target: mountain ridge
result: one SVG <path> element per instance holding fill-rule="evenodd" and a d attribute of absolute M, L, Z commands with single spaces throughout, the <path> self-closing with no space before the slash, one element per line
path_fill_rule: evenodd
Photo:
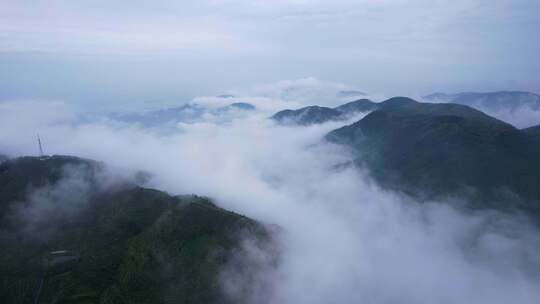
<path fill-rule="evenodd" d="M 378 107 L 376 103 L 368 99 L 359 99 L 334 107 L 334 108 L 319 106 L 309 106 L 294 110 L 287 109 L 278 112 L 269 118 L 281 124 L 288 125 L 303 125 L 305 126 L 322 123 L 330 121 L 336 121 L 345 120 L 352 117 L 355 114 L 362 112 L 368 112 Z"/>
<path fill-rule="evenodd" d="M 379 108 L 353 124 L 331 131 L 325 136 L 325 140 L 350 147 L 354 151 L 356 164 L 368 168 L 371 176 L 384 187 L 404 192 L 423 199 L 439 199 L 450 196 L 459 196 L 471 201 L 477 201 L 476 206 L 489 205 L 511 209 L 513 204 L 503 206 L 506 199 L 512 199 L 512 193 L 519 195 L 521 202 L 515 202 L 520 207 L 540 216 L 540 191 L 535 184 L 540 178 L 540 146 L 531 140 L 523 131 L 473 108 L 464 105 L 454 104 L 421 103 L 408 98 L 398 97 L 381 102 Z"/>

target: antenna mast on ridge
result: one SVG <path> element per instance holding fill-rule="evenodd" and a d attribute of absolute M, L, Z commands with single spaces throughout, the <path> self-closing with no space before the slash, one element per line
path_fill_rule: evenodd
<path fill-rule="evenodd" d="M 44 155 L 43 151 L 42 146 L 41 140 L 39 134 L 38 132 L 37 137 L 39 149 L 39 154 L 40 152 L 39 156 L 41 157 L 45 156 Z"/>

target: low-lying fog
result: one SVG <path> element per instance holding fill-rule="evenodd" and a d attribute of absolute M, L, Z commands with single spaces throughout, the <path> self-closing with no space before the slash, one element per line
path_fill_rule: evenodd
<path fill-rule="evenodd" d="M 254 277 L 263 288 L 253 290 L 251 303 L 537 303 L 540 295 L 540 232 L 523 217 L 512 217 L 488 211 L 466 214 L 442 202 L 422 204 L 383 190 L 372 184 L 366 174 L 351 167 L 336 166 L 349 160 L 350 156 L 345 149 L 321 142 L 323 135 L 347 122 L 331 123 L 309 127 L 281 127 L 267 119 L 271 111 L 259 111 L 227 123 L 202 122 L 191 124 L 178 124 L 176 132 L 167 132 L 106 121 L 79 123 L 76 115 L 60 103 L 2 103 L 0 113 L 0 152 L 11 155 L 35 155 L 37 151 L 36 132 L 40 133 L 46 154 L 65 154 L 101 160 L 118 169 L 142 169 L 154 174 L 149 186 L 175 194 L 193 193 L 212 197 L 218 205 L 266 223 L 279 225 L 282 229 L 276 236 L 281 247 L 282 257 L 277 269 L 260 269 Z M 229 296 L 234 296 L 236 284 L 242 284 L 242 279 L 235 276 L 234 269 L 229 269 L 222 277 Z M 255 261 L 264 259 L 264 253 L 256 250 L 249 251 Z"/>

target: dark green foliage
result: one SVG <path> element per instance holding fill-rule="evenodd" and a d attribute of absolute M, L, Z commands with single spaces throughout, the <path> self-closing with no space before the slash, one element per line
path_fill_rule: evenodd
<path fill-rule="evenodd" d="M 407 193 L 420 198 L 429 199 L 452 196 L 466 198 L 476 207 L 482 208 L 488 206 L 507 209 L 521 207 L 536 214 L 540 214 L 540 146 L 529 138 L 526 134 L 510 125 L 464 105 L 418 103 L 409 98 L 397 97 L 381 103 L 380 108 L 354 124 L 332 131 L 325 137 L 330 141 L 351 146 L 357 154 L 356 164 L 369 167 L 372 177 L 386 187 Z"/>
<path fill-rule="evenodd" d="M 66 217 L 46 218 L 38 224 L 40 229 L 26 229 L 31 223 L 25 221 L 24 214 L 14 214 L 14 207 L 31 209 L 40 201 L 24 202 L 26 190 L 54 184 L 63 178 L 61 169 L 67 165 L 75 165 L 96 189 L 100 189 L 94 173 L 103 165 L 95 162 L 69 157 L 54 156 L 47 158 L 28 157 L 11 160 L 0 167 L 0 204 L 3 211 L 0 215 L 0 291 L 3 303 L 32 303 L 42 279 L 43 283 L 40 303 L 228 303 L 221 293 L 218 278 L 221 269 L 232 257 L 232 253 L 240 248 L 241 235 L 250 237 L 262 246 L 270 241 L 268 233 L 261 225 L 243 216 L 218 208 L 206 198 L 191 195 L 174 197 L 159 191 L 143 188 L 127 183 L 115 188 L 93 192 L 86 204 L 80 204 L 80 209 Z M 50 260 L 51 251 L 66 250 L 68 255 Z M 54 233 L 41 234 L 39 230 L 51 231 L 50 226 L 55 226 Z"/>

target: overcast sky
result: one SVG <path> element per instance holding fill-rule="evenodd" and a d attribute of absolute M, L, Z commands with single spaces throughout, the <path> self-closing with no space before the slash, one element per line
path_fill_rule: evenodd
<path fill-rule="evenodd" d="M 33 99 L 92 102 L 97 103 L 141 101 L 184 101 L 196 96 L 218 94 L 233 89 L 308 77 L 343 84 L 375 94 L 400 95 L 416 95 L 439 91 L 527 90 L 540 93 L 540 34 L 540 0 L 532 0 L 278 0 L 271 1 L 215 0 L 177 1 L 118 0 L 114 1 L 0 0 L 0 100 Z"/>

